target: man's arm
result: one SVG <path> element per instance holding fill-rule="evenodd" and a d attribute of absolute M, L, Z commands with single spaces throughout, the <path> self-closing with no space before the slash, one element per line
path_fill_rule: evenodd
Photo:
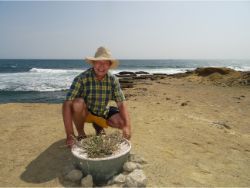
<path fill-rule="evenodd" d="M 129 116 L 127 106 L 125 101 L 121 101 L 123 102 L 117 102 L 117 105 L 120 112 L 120 115 L 124 123 L 123 132 L 123 136 L 128 139 L 130 139 L 131 135 L 131 125 Z"/>
<path fill-rule="evenodd" d="M 74 136 L 73 126 L 72 119 L 72 102 L 71 100 L 68 100 L 64 101 L 62 108 L 63 119 L 64 123 L 65 130 L 67 138 L 66 140 L 66 144 L 70 146 L 74 143 L 73 137 L 71 136 Z"/>

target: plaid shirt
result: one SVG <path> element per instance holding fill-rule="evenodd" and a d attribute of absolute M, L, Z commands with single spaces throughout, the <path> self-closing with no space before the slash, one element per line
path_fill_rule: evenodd
<path fill-rule="evenodd" d="M 118 79 L 115 76 L 108 72 L 104 78 L 100 81 L 96 79 L 95 74 L 93 68 L 90 68 L 76 77 L 75 78 L 67 94 L 66 99 L 67 100 L 73 100 L 76 98 L 83 98 L 89 110 L 96 115 L 106 117 L 108 113 L 108 108 L 107 108 L 109 100 L 115 100 L 116 102 L 120 102 L 125 100 L 125 98 L 120 86 Z"/>

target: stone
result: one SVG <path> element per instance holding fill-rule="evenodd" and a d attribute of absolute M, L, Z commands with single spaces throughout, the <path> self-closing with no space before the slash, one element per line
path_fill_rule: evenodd
<path fill-rule="evenodd" d="M 210 75 L 214 73 L 218 73 L 222 75 L 224 75 L 236 72 L 235 70 L 229 68 L 219 67 L 206 67 L 204 68 L 199 68 L 195 69 L 195 73 L 199 76 L 206 76 Z"/>
<path fill-rule="evenodd" d="M 117 74 L 122 75 L 131 75 L 135 76 L 137 75 L 133 72 L 127 71 L 122 71 Z"/>
<path fill-rule="evenodd" d="M 135 72 L 135 74 L 150 74 L 148 72 L 142 71 L 139 71 Z"/>
<path fill-rule="evenodd" d="M 126 175 L 122 174 L 120 174 L 116 176 L 113 178 L 113 183 L 124 183 L 126 179 Z"/>
<path fill-rule="evenodd" d="M 110 179 L 107 183 L 106 185 L 108 186 L 113 185 L 114 181 L 113 183 L 113 179 Z"/>
<path fill-rule="evenodd" d="M 138 169 L 142 169 L 143 167 L 141 164 L 137 163 L 136 162 L 137 168 Z"/>
<path fill-rule="evenodd" d="M 128 172 L 132 172 L 133 170 L 137 169 L 137 164 L 133 162 L 126 162 L 123 166 L 123 170 Z"/>
<path fill-rule="evenodd" d="M 226 122 L 220 121 L 216 121 L 211 123 L 217 127 L 217 128 L 222 129 L 223 128 L 230 129 L 232 128 L 228 125 L 227 124 Z"/>
<path fill-rule="evenodd" d="M 146 187 L 147 181 L 147 179 L 143 171 L 138 169 L 135 169 L 134 171 L 129 174 L 126 178 L 125 185 L 125 187 Z"/>
<path fill-rule="evenodd" d="M 87 175 L 86 177 L 82 178 L 81 182 L 81 186 L 84 187 L 93 187 L 93 179 L 91 175 Z"/>
<path fill-rule="evenodd" d="M 134 86 L 134 84 L 132 83 L 121 83 L 120 86 L 121 84 L 121 88 L 133 88 Z"/>
<path fill-rule="evenodd" d="M 183 102 L 182 104 L 181 102 L 181 106 L 185 106 L 189 104 L 187 102 Z"/>
<path fill-rule="evenodd" d="M 147 164 L 147 161 L 142 157 L 138 155 L 134 154 L 131 153 L 129 157 L 129 161 L 138 163 L 143 164 Z"/>
<path fill-rule="evenodd" d="M 70 171 L 65 177 L 65 179 L 69 180 L 73 182 L 77 182 L 80 181 L 83 176 L 82 172 L 80 170 L 74 169 Z"/>

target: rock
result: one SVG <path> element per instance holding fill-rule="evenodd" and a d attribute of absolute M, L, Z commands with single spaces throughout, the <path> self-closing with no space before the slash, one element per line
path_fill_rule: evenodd
<path fill-rule="evenodd" d="M 191 74 L 193 74 L 193 72 L 187 72 L 185 73 L 179 73 L 168 75 L 168 76 L 170 79 L 175 78 L 181 78 L 186 77 Z"/>
<path fill-rule="evenodd" d="M 145 175 L 143 171 L 141 170 L 135 169 L 137 170 L 135 170 L 128 175 L 125 182 L 125 187 L 146 187 L 147 180 Z"/>
<path fill-rule="evenodd" d="M 142 157 L 138 155 L 130 153 L 129 160 L 129 161 L 142 164 L 147 164 L 147 161 Z"/>
<path fill-rule="evenodd" d="M 132 80 L 122 79 L 118 81 L 121 83 L 119 84 L 128 83 L 134 83 L 134 81 Z"/>
<path fill-rule="evenodd" d="M 70 171 L 65 177 L 65 179 L 73 182 L 77 182 L 80 181 L 83 176 L 82 172 L 80 170 L 74 169 Z"/>
<path fill-rule="evenodd" d="M 113 183 L 124 183 L 126 179 L 126 175 L 122 174 L 120 174 L 116 176 L 113 178 Z"/>
<path fill-rule="evenodd" d="M 127 71 L 122 71 L 117 74 L 122 75 L 131 75 L 135 76 L 137 75 L 133 72 Z"/>
<path fill-rule="evenodd" d="M 149 79 L 153 77 L 152 75 L 141 75 L 134 78 L 135 79 Z"/>
<path fill-rule="evenodd" d="M 139 71 L 135 72 L 135 74 L 150 74 L 148 72 L 142 71 Z"/>
<path fill-rule="evenodd" d="M 106 187 L 108 187 L 112 185 L 113 185 L 114 181 L 113 183 L 113 179 L 111 179 L 107 182 L 106 186 L 107 185 Z"/>
<path fill-rule="evenodd" d="M 222 79 L 223 77 L 223 75 L 217 72 L 213 73 L 209 75 L 209 79 L 212 81 L 217 81 Z"/>
<path fill-rule="evenodd" d="M 123 79 L 119 79 L 119 83 L 133 83 L 133 80 L 132 79 L 122 78 Z"/>
<path fill-rule="evenodd" d="M 160 76 L 167 76 L 167 74 L 163 73 L 153 73 L 153 75 Z"/>
<path fill-rule="evenodd" d="M 214 122 L 211 123 L 217 127 L 217 128 L 222 129 L 222 128 L 231 129 L 231 128 L 229 125 L 228 126 L 226 122 L 218 121 Z"/>
<path fill-rule="evenodd" d="M 224 75 L 236 72 L 235 70 L 229 68 L 219 67 L 206 67 L 204 68 L 197 68 L 195 71 L 195 73 L 199 76 L 206 76 L 210 75 L 214 73 L 218 73 L 222 75 Z"/>
<path fill-rule="evenodd" d="M 181 102 L 181 106 L 185 106 L 189 104 L 187 102 L 183 102 L 182 104 Z"/>
<path fill-rule="evenodd" d="M 121 88 L 133 88 L 134 84 L 132 83 L 121 83 L 120 86 L 121 84 Z"/>
<path fill-rule="evenodd" d="M 132 172 L 133 170 L 137 169 L 137 164 L 133 162 L 126 162 L 123 166 L 123 170 L 128 172 Z"/>
<path fill-rule="evenodd" d="M 93 187 L 93 179 L 91 175 L 87 175 L 86 177 L 82 178 L 81 182 L 81 186 L 84 187 Z"/>

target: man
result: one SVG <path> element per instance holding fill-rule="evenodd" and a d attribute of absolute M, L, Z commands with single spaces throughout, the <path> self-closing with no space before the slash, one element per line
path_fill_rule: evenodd
<path fill-rule="evenodd" d="M 109 69 L 116 68 L 119 62 L 111 57 L 110 51 L 103 47 L 97 49 L 94 57 L 87 57 L 86 62 L 92 65 L 92 67 L 79 75 L 75 78 L 67 94 L 66 99 L 63 104 L 63 117 L 66 135 L 66 143 L 70 148 L 74 143 L 73 121 L 74 123 L 78 134 L 77 139 L 80 140 L 86 137 L 84 130 L 84 123 L 86 122 L 93 123 L 97 135 L 104 132 L 103 128 L 107 128 L 108 126 L 121 129 L 125 138 L 130 139 L 131 135 L 131 126 L 124 95 L 121 89 L 117 78 L 109 72 Z M 108 102 L 111 100 L 115 100 L 117 107 L 108 107 Z"/>

